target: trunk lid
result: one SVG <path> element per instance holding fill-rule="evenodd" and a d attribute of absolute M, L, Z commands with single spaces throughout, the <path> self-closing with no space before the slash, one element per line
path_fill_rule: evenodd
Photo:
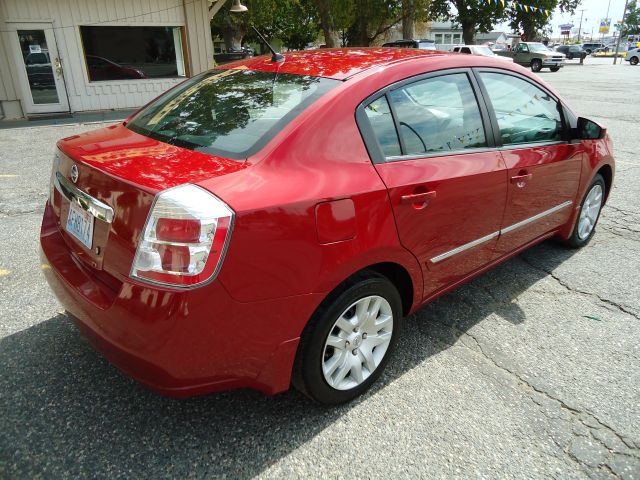
<path fill-rule="evenodd" d="M 198 152 L 167 144 L 138 134 L 128 129 L 122 124 L 59 140 L 51 181 L 57 184 L 57 188 L 52 188 L 52 205 L 59 228 L 69 248 L 76 258 L 96 271 L 97 276 L 107 273 L 121 281 L 128 277 L 137 246 L 156 192 L 186 183 L 196 183 L 202 180 L 235 173 L 245 169 L 248 162 L 228 159 Z M 69 231 L 74 229 L 67 225 L 70 209 L 79 210 L 69 205 L 84 202 L 86 211 L 86 203 L 92 203 L 98 206 L 97 210 L 104 211 L 103 206 L 114 211 L 110 222 L 110 215 L 86 215 L 92 226 L 90 245 L 86 245 Z M 70 202 L 69 198 L 81 197 L 85 193 L 88 197 Z"/>

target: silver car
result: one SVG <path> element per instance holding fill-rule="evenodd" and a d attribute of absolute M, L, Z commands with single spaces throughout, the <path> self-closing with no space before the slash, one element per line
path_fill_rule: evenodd
<path fill-rule="evenodd" d="M 625 60 L 630 62 L 631 65 L 638 65 L 640 58 L 640 48 L 636 48 L 630 50 L 626 53 Z"/>

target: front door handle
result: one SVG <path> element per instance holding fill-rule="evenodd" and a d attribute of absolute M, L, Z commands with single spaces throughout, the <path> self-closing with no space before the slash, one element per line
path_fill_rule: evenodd
<path fill-rule="evenodd" d="M 430 200 L 434 200 L 436 197 L 436 191 L 429 191 L 427 192 L 423 192 L 406 195 L 401 196 L 401 204 L 413 204 L 415 208 L 423 208 L 427 205 Z"/>

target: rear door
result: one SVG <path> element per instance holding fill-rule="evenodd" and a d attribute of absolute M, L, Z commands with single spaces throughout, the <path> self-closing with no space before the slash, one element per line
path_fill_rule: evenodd
<path fill-rule="evenodd" d="M 470 70 L 462 69 L 432 74 L 393 85 L 365 101 L 357 111 L 358 123 L 377 170 L 388 189 L 401 243 L 419 258 L 425 277 L 425 297 L 430 295 L 486 264 L 492 259 L 507 195 L 506 170 L 500 154 L 494 147 L 487 113 L 478 100 L 476 85 Z"/>
<path fill-rule="evenodd" d="M 501 151 L 508 171 L 509 193 L 499 241 L 496 250 L 497 255 L 504 255 L 566 223 L 570 217 L 579 184 L 584 150 L 583 144 L 572 144 L 567 141 L 568 129 L 561 103 L 549 92 L 529 78 L 501 70 L 481 70 L 477 72 L 485 93 L 492 118 L 496 125 L 495 131 L 499 133 L 496 142 L 502 145 Z"/>

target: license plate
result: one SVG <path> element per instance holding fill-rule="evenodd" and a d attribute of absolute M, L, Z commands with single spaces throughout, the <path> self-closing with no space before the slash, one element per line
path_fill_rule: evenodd
<path fill-rule="evenodd" d="M 94 217 L 88 212 L 82 209 L 79 205 L 74 202 L 71 202 L 66 225 L 66 230 L 88 248 L 92 248 L 94 221 Z"/>

